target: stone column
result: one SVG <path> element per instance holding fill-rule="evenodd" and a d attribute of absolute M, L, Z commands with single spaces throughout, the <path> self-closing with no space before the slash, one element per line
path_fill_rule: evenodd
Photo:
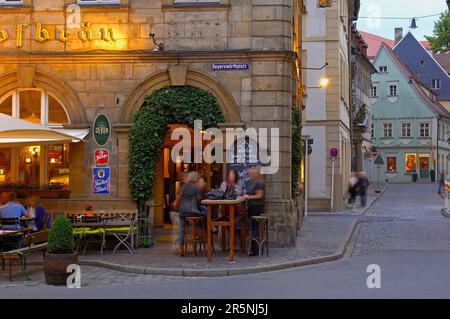
<path fill-rule="evenodd" d="M 132 198 L 129 190 L 128 175 L 128 165 L 129 143 L 129 132 L 133 124 L 127 124 L 119 123 L 114 125 L 113 125 L 115 132 L 117 136 L 117 196 L 120 198 Z"/>

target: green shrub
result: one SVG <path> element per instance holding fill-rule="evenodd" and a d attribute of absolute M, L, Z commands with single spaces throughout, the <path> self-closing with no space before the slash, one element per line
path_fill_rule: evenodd
<path fill-rule="evenodd" d="M 71 253 L 74 251 L 75 245 L 73 233 L 73 228 L 71 223 L 69 219 L 63 216 L 57 216 L 49 232 L 48 245 L 48 253 L 58 254 Z"/>

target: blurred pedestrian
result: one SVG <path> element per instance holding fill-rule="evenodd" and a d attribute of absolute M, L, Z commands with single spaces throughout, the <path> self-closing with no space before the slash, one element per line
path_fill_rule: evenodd
<path fill-rule="evenodd" d="M 348 203 L 350 204 L 354 204 L 357 195 L 358 189 L 357 191 L 358 181 L 357 173 L 355 172 L 351 172 L 349 182 L 349 186 L 348 190 L 349 196 Z"/>
<path fill-rule="evenodd" d="M 367 201 L 367 189 L 369 185 L 370 184 L 367 176 L 365 172 L 359 172 L 358 175 L 358 184 L 357 182 L 358 193 L 361 199 L 361 207 L 366 207 Z"/>
<path fill-rule="evenodd" d="M 438 193 L 441 194 L 444 192 L 445 178 L 445 174 L 444 170 L 441 170 L 439 174 L 439 180 L 438 178 L 439 186 Z"/>

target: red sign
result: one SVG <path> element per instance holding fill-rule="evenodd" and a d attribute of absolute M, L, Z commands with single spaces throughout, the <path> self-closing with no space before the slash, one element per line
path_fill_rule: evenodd
<path fill-rule="evenodd" d="M 105 149 L 100 149 L 96 150 L 94 155 L 95 161 L 95 165 L 100 165 L 98 166 L 104 165 L 108 165 L 109 161 L 109 151 Z"/>
<path fill-rule="evenodd" d="M 336 158 L 339 154 L 339 152 L 337 148 L 332 148 L 330 151 L 330 155 L 332 158 Z"/>

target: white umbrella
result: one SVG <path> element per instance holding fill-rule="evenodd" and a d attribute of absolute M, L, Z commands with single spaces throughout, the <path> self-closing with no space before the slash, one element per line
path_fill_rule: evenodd
<path fill-rule="evenodd" d="M 89 133 L 89 129 L 61 129 L 51 128 L 29 122 L 19 119 L 0 113 L 0 144 L 29 143 L 37 143 L 48 142 L 65 141 L 80 142 Z"/>

